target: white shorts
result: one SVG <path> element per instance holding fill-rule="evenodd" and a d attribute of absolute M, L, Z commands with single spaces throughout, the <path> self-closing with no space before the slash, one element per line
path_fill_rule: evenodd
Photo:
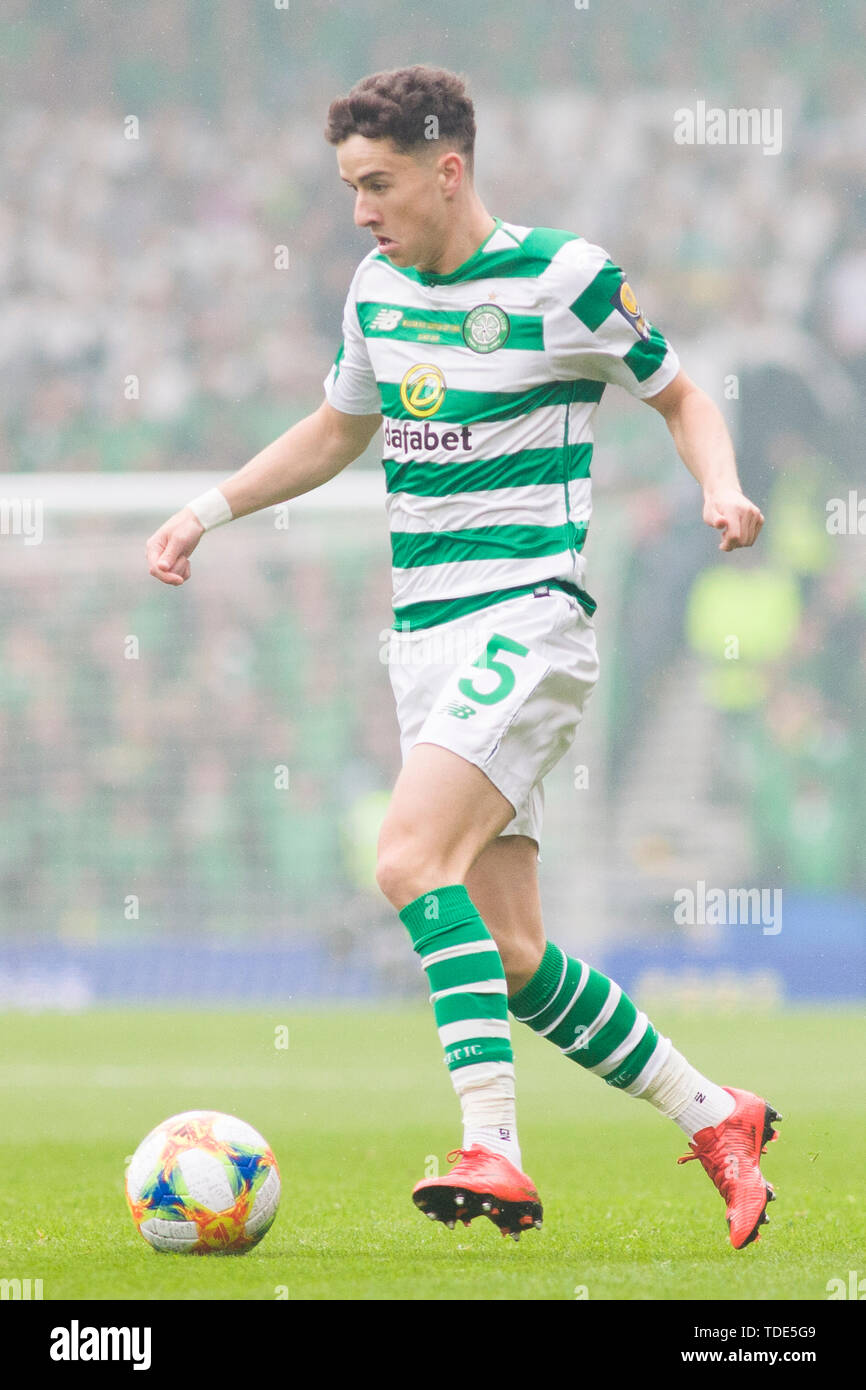
<path fill-rule="evenodd" d="M 537 593 L 509 599 L 433 628 L 389 634 L 388 665 L 397 707 L 403 761 L 415 743 L 433 743 L 451 750 L 480 768 L 514 807 L 515 815 L 501 834 L 530 836 L 539 844 L 543 812 L 542 780 L 571 746 L 586 702 L 599 675 L 593 622 L 574 598 L 558 589 Z"/>

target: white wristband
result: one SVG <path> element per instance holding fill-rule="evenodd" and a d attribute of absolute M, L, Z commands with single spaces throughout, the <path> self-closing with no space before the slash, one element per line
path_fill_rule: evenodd
<path fill-rule="evenodd" d="M 232 511 L 225 497 L 219 489 L 215 487 L 206 492 L 187 504 L 193 512 L 206 531 L 230 521 L 234 519 Z"/>

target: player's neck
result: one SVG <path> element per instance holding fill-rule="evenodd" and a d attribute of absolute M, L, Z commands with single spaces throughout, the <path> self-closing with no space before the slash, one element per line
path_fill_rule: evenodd
<path fill-rule="evenodd" d="M 475 195 L 463 215 L 457 218 L 433 264 L 417 268 L 439 275 L 449 275 L 468 260 L 490 236 L 496 225 L 495 220 Z"/>

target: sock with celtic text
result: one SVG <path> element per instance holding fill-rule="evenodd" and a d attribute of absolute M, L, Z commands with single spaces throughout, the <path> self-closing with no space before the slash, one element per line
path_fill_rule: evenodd
<path fill-rule="evenodd" d="M 538 970 L 523 989 L 508 999 L 513 1016 L 558 1046 L 563 1053 L 612 1086 L 645 1099 L 679 1126 L 691 1139 L 699 1128 L 717 1125 L 731 1113 L 735 1104 L 730 1094 L 695 1070 L 623 992 L 616 983 L 581 960 L 569 957 L 557 946 L 548 942 Z"/>
<path fill-rule="evenodd" d="M 508 1157 L 519 1169 L 521 1158 L 516 1129 L 514 1072 L 505 974 L 497 947 L 464 886 L 459 884 L 438 888 L 411 901 L 399 914 L 428 975 L 434 1014 L 454 1088 L 461 1100 L 464 1128 L 463 1149 L 477 1143 Z"/>

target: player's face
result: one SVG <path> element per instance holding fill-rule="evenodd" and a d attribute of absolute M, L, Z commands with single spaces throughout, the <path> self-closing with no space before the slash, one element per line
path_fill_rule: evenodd
<path fill-rule="evenodd" d="M 439 158 L 398 152 L 389 139 L 374 140 L 354 133 L 340 144 L 337 151 L 340 176 L 355 193 L 354 219 L 357 226 L 368 229 L 375 238 L 380 251 L 400 267 L 434 268 L 442 249 L 448 226 L 448 204 Z"/>

